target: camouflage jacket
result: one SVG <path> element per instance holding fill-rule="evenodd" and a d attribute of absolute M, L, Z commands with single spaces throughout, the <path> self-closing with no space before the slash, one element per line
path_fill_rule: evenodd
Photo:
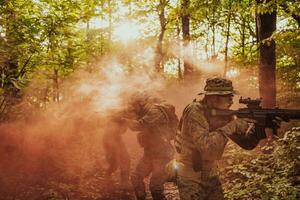
<path fill-rule="evenodd" d="M 138 131 L 138 141 L 143 148 L 144 148 L 144 152 L 145 156 L 156 158 L 157 157 L 172 157 L 173 153 L 172 147 L 169 140 L 165 136 L 167 129 L 168 122 L 168 118 L 161 108 L 160 104 L 154 104 L 150 103 L 145 106 L 144 112 L 138 117 L 136 125 L 130 127 L 133 131 Z"/>
<path fill-rule="evenodd" d="M 175 146 L 178 154 L 177 159 L 180 162 L 188 166 L 193 166 L 193 151 L 197 150 L 199 153 L 197 159 L 203 167 L 208 169 L 214 166 L 214 161 L 221 159 L 225 147 L 228 141 L 228 136 L 217 130 L 222 127 L 231 121 L 233 119 L 224 118 L 210 117 L 206 114 L 207 108 L 204 102 L 195 101 L 187 106 L 183 112 L 180 122 L 179 127 L 179 131 L 176 136 Z M 232 135 L 231 139 L 242 147 L 246 146 L 250 142 L 254 146 L 259 142 L 256 140 L 254 135 L 248 135 L 241 131 L 237 127 L 236 134 Z"/>

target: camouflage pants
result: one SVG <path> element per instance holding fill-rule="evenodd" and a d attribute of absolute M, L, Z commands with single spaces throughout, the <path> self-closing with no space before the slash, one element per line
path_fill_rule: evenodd
<path fill-rule="evenodd" d="M 147 177 L 151 174 L 150 183 L 149 187 L 153 200 L 164 200 L 166 199 L 163 193 L 164 189 L 164 183 L 166 182 L 167 176 L 165 171 L 165 167 L 169 160 L 170 159 L 156 159 L 144 157 L 139 161 L 135 171 L 133 173 L 131 178 L 132 184 L 134 188 L 136 196 L 138 200 L 144 200 L 146 197 L 145 185 L 144 180 Z"/>
<path fill-rule="evenodd" d="M 126 147 L 121 137 L 119 138 L 113 138 L 105 137 L 103 140 L 104 147 L 105 151 L 105 157 L 108 164 L 108 168 L 106 170 L 106 174 L 107 176 L 111 176 L 116 170 L 120 169 L 121 181 L 122 182 L 128 183 L 129 182 L 130 164 L 130 157 Z"/>
<path fill-rule="evenodd" d="M 219 180 L 218 176 L 208 177 L 201 177 L 201 179 L 197 179 L 194 177 L 185 177 L 177 176 L 177 181 L 180 197 L 181 200 L 223 200 L 224 196 L 221 184 Z"/>

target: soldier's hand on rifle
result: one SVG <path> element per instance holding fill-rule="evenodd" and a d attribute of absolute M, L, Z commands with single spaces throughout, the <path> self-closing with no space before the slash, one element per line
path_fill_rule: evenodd
<path fill-rule="evenodd" d="M 256 121 L 252 119 L 244 118 L 237 118 L 235 119 L 224 126 L 218 129 L 219 130 L 225 134 L 225 135 L 229 136 L 233 134 L 240 133 L 247 134 L 253 131 L 255 126 Z"/>
<path fill-rule="evenodd" d="M 276 115 L 275 119 L 272 120 L 273 125 L 274 123 L 275 128 L 280 128 L 281 127 L 281 123 L 283 120 L 283 119 L 277 116 Z"/>

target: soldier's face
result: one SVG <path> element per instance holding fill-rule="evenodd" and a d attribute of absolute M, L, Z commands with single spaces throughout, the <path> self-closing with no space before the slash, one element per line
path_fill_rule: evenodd
<path fill-rule="evenodd" d="M 229 94 L 231 95 L 226 95 L 218 96 L 217 99 L 216 108 L 219 109 L 229 109 L 233 103 L 233 95 Z"/>
<path fill-rule="evenodd" d="M 208 96 L 208 103 L 210 107 L 217 109 L 229 109 L 233 103 L 233 95 L 229 94 L 231 95 L 216 95 Z"/>

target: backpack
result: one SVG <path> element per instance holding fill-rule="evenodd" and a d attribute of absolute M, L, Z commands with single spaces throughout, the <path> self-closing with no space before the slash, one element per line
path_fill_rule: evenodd
<path fill-rule="evenodd" d="M 167 125 L 165 128 L 164 138 L 168 140 L 169 141 L 174 139 L 177 132 L 179 121 L 177 116 L 175 112 L 175 108 L 173 105 L 165 103 L 161 103 L 163 104 L 157 104 L 157 105 L 159 108 L 164 114 L 167 120 Z"/>

